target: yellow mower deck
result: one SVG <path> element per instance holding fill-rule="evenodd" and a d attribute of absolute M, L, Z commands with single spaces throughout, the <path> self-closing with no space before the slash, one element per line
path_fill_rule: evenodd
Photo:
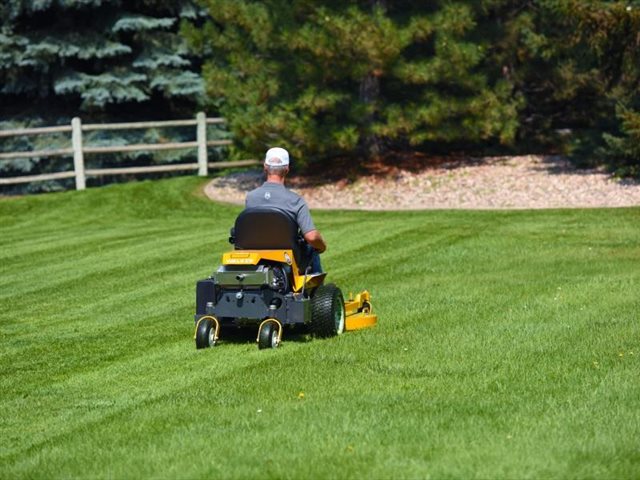
<path fill-rule="evenodd" d="M 350 299 L 345 301 L 345 330 L 349 331 L 361 329 L 375 326 L 377 323 L 377 316 L 372 311 L 371 297 L 369 292 L 366 290 L 354 296 L 350 295 Z"/>

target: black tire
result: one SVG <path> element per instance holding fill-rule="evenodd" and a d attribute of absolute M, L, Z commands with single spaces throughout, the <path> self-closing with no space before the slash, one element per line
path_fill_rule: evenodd
<path fill-rule="evenodd" d="M 276 348 L 279 346 L 278 333 L 279 333 L 276 323 L 270 322 L 264 325 L 261 330 L 259 335 L 258 344 L 258 349 Z"/>
<path fill-rule="evenodd" d="M 343 295 L 339 288 L 332 284 L 320 285 L 314 292 L 312 296 L 312 312 L 311 331 L 314 336 L 321 338 L 331 337 L 343 333 L 345 322 L 345 312 Z"/>
<path fill-rule="evenodd" d="M 213 323 L 210 319 L 204 319 L 200 320 L 197 326 L 196 337 L 196 348 L 199 349 L 212 347 L 216 345 L 215 332 L 215 327 Z"/>

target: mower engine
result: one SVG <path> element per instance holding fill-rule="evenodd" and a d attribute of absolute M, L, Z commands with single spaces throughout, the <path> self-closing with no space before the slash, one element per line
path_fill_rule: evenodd
<path fill-rule="evenodd" d="M 274 318 L 285 324 L 302 324 L 309 323 L 311 314 L 310 307 L 310 300 L 302 293 L 297 294 L 291 291 L 287 273 L 285 267 L 268 265 L 246 266 L 229 266 L 223 265 L 209 279 L 198 282 L 197 291 L 197 307 L 196 318 L 205 315 L 211 315 L 223 320 L 223 324 L 241 325 L 252 319 Z"/>

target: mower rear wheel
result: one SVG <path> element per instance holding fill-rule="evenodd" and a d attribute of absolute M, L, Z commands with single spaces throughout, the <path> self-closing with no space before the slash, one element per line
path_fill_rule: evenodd
<path fill-rule="evenodd" d="M 259 334 L 258 345 L 259 349 L 273 348 L 277 348 L 279 345 L 279 332 L 277 326 L 271 322 L 264 324 Z"/>
<path fill-rule="evenodd" d="M 345 325 L 345 316 L 344 299 L 341 291 L 335 284 L 326 284 L 318 287 L 312 295 L 312 313 L 311 330 L 315 337 L 324 338 L 339 335 L 343 333 Z"/>
<path fill-rule="evenodd" d="M 196 337 L 196 348 L 199 349 L 212 347 L 216 345 L 215 331 L 215 327 L 212 321 L 208 319 L 200 320 L 197 326 Z"/>

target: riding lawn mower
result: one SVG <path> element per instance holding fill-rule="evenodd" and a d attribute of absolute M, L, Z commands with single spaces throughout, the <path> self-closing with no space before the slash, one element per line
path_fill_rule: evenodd
<path fill-rule="evenodd" d="M 245 209 L 237 218 L 229 239 L 236 249 L 223 254 L 221 266 L 209 278 L 198 281 L 196 289 L 195 342 L 198 349 L 212 347 L 218 343 L 222 330 L 228 327 L 257 327 L 257 342 L 260 349 L 277 347 L 281 344 L 284 329 L 306 330 L 318 338 L 337 336 L 346 331 L 375 326 L 378 317 L 372 312 L 371 297 L 368 291 L 363 291 L 345 301 L 341 290 L 333 283 L 325 283 L 326 273 L 311 273 L 311 257 L 296 222 L 282 211 L 270 208 Z"/>

